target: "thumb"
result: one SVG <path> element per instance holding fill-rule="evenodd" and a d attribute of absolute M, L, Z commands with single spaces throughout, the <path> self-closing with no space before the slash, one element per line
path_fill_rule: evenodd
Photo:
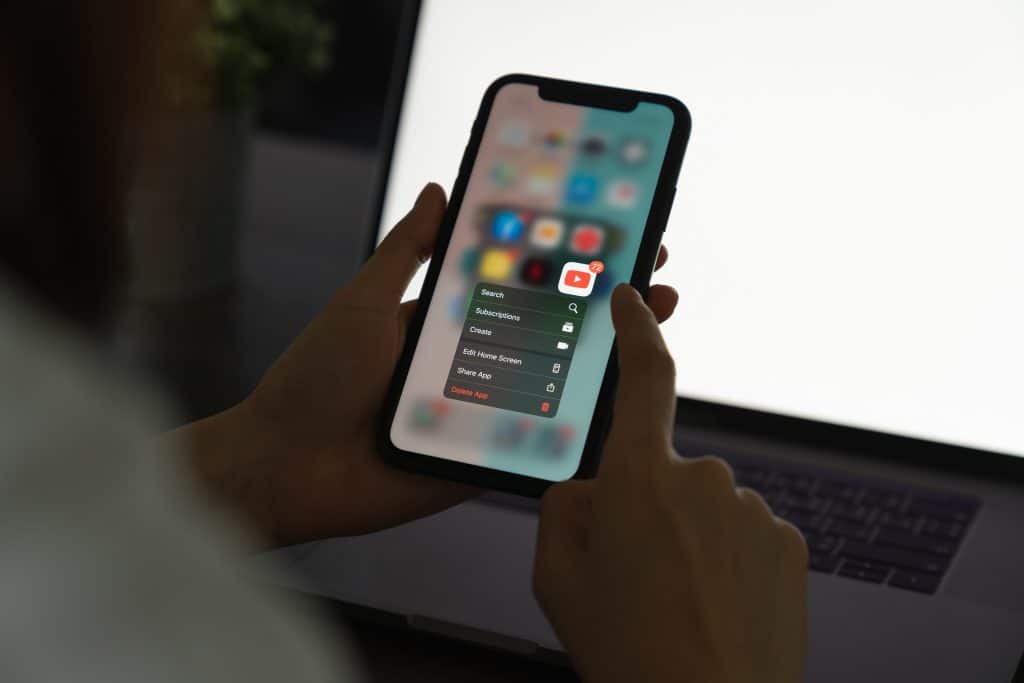
<path fill-rule="evenodd" d="M 614 290 L 611 305 L 618 352 L 619 375 L 612 427 L 608 443 L 632 444 L 630 448 L 606 448 L 602 462 L 602 470 L 606 465 L 615 466 L 620 459 L 624 465 L 664 454 L 664 449 L 635 446 L 670 444 L 675 412 L 675 367 L 654 315 L 634 288 L 624 284 Z"/>
<path fill-rule="evenodd" d="M 436 183 L 429 183 L 421 191 L 412 209 L 384 239 L 352 283 L 358 289 L 364 301 L 381 304 L 397 304 L 412 278 L 420 266 L 429 259 L 446 206 L 444 190 Z"/>

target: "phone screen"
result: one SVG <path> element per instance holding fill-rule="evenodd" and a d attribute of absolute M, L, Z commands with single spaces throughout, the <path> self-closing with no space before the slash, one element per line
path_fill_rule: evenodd
<path fill-rule="evenodd" d="M 391 428 L 392 443 L 404 450 L 551 481 L 569 479 L 578 469 L 614 338 L 609 303 L 612 288 L 631 277 L 674 122 L 673 112 L 664 105 L 644 101 L 628 112 L 542 100 L 535 84 L 509 83 L 496 93 L 469 180 Z"/>

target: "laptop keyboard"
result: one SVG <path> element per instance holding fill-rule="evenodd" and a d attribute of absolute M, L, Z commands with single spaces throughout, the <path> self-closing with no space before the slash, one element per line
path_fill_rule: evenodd
<path fill-rule="evenodd" d="M 777 515 L 798 527 L 806 538 L 810 555 L 809 568 L 813 571 L 930 594 L 936 591 L 955 556 L 980 505 L 980 499 L 953 492 L 905 486 L 889 480 L 865 479 L 832 470 L 788 467 L 777 462 L 757 462 L 727 458 L 733 468 L 737 483 L 759 492 Z"/>

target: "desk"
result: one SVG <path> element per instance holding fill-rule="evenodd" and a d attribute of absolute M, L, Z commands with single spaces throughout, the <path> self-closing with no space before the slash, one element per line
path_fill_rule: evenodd
<path fill-rule="evenodd" d="M 563 666 L 533 661 L 511 654 L 421 632 L 380 624 L 371 620 L 355 618 L 337 602 L 307 594 L 286 591 L 287 597 L 328 625 L 332 636 L 345 641 L 361 659 L 370 683 L 463 683 L 485 681 L 489 683 L 574 683 L 580 680 L 573 671 Z"/>
<path fill-rule="evenodd" d="M 364 659 L 371 681 L 378 683 L 402 683 L 414 681 L 420 683 L 456 683 L 485 681 L 492 683 L 550 682 L 555 683 L 578 681 L 578 677 L 568 669 L 529 661 L 513 655 L 427 634 L 401 630 L 364 622 L 347 622 L 351 636 Z"/>

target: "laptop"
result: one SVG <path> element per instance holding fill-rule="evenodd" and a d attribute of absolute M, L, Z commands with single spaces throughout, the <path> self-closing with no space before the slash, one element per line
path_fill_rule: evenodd
<path fill-rule="evenodd" d="M 425 180 L 452 181 L 483 89 L 499 74 L 523 72 L 671 93 L 686 102 L 694 117 L 693 133 L 665 241 L 672 257 L 657 279 L 680 289 L 681 305 L 663 331 L 679 368 L 677 446 L 684 455 L 718 454 L 732 463 L 738 482 L 761 492 L 776 512 L 803 530 L 810 547 L 808 680 L 1012 681 L 1024 676 L 1024 398 L 1024 321 L 1019 300 L 1024 290 L 1024 209 L 1019 192 L 1024 183 L 1024 82 L 1018 76 L 1024 53 L 1013 27 L 1024 25 L 1024 5 L 985 0 L 955 7 L 920 0 L 808 6 L 795 0 L 676 3 L 642 0 L 626 3 L 428 0 L 407 6 L 370 244 L 375 244 L 406 209 Z M 554 661 L 566 661 L 562 649 L 530 591 L 537 502 L 493 493 L 416 523 L 365 537 L 327 541 L 282 551 L 295 587 L 339 600 L 361 615 Z"/>

